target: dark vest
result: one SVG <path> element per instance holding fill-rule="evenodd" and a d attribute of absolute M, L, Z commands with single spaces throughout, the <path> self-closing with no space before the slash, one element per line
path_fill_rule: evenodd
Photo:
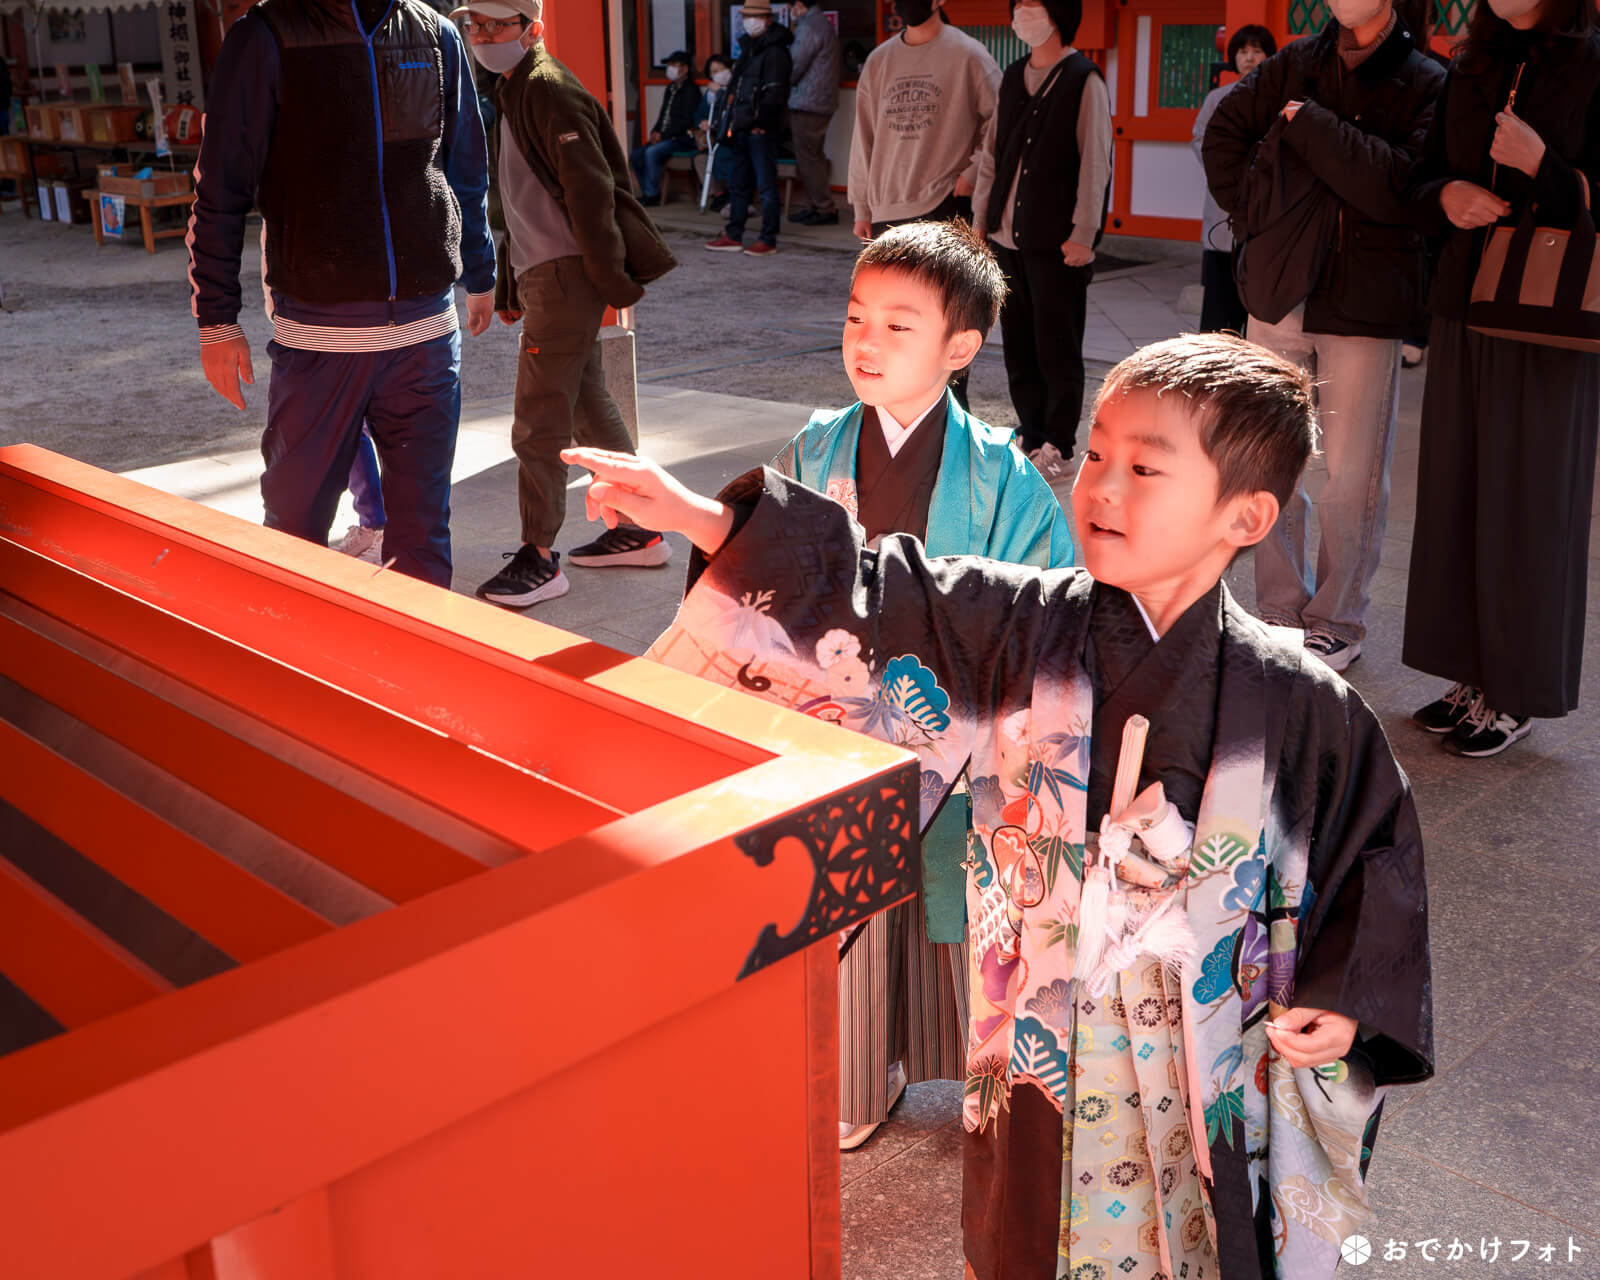
<path fill-rule="evenodd" d="M 1089 76 L 1101 74 L 1092 60 L 1076 51 L 1054 66 L 1040 93 L 1029 96 L 1024 78 L 1027 56 L 1009 65 L 1003 76 L 997 105 L 995 174 L 985 215 L 985 226 L 993 230 L 1003 223 L 1003 207 L 1021 166 L 1013 217 L 1013 240 L 1020 250 L 1056 251 L 1071 231 L 1081 163 L 1077 139 L 1077 123 L 1083 88 Z M 1098 244 L 1103 233 L 1103 213 L 1093 241 Z"/>
<path fill-rule="evenodd" d="M 280 54 L 279 107 L 256 203 L 266 223 L 266 284 L 294 298 L 316 304 L 383 301 L 442 293 L 460 276 L 461 211 L 440 163 L 445 87 L 439 16 L 415 0 L 394 0 L 368 44 L 351 5 L 329 0 L 262 0 L 255 8 L 276 36 Z"/>

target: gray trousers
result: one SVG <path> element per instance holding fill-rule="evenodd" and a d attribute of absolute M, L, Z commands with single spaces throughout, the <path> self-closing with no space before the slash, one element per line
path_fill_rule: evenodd
<path fill-rule="evenodd" d="M 1321 536 L 1313 575 L 1308 552 L 1310 502 L 1304 477 L 1284 507 L 1276 526 L 1255 550 L 1257 613 L 1268 622 L 1324 632 L 1350 644 L 1364 641 L 1372 580 L 1378 567 L 1385 532 L 1398 405 L 1399 340 L 1303 332 L 1303 305 L 1275 325 L 1249 318 L 1248 339 L 1306 368 L 1318 381 L 1316 393 L 1321 433 L 1321 455 L 1307 470 L 1325 469 L 1327 479 L 1315 503 Z"/>
<path fill-rule="evenodd" d="M 830 165 L 824 150 L 827 132 L 832 118 L 831 113 L 790 110 L 789 115 L 797 175 L 805 191 L 806 207 L 825 215 L 837 211 L 829 181 Z"/>
<path fill-rule="evenodd" d="M 559 458 L 560 451 L 574 444 L 630 453 L 635 451 L 619 410 L 605 386 L 598 335 L 606 305 L 587 278 L 580 257 L 570 256 L 539 264 L 517 278 L 518 297 L 525 317 L 515 389 L 512 446 L 518 460 L 518 495 L 522 543 L 550 547 L 562 526 L 566 509 L 568 468 Z"/>
<path fill-rule="evenodd" d="M 887 1077 L 891 1062 L 902 1061 L 910 1084 L 936 1079 L 965 1080 L 969 998 L 966 944 L 937 944 L 927 941 L 921 897 L 872 918 L 840 962 L 840 1080 L 841 1120 L 856 1126 L 884 1121 L 889 1105 Z"/>

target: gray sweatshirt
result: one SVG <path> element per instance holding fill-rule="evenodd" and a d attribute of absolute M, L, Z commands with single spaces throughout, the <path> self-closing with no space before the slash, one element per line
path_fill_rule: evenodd
<path fill-rule="evenodd" d="M 867 58 L 858 81 L 848 190 L 856 221 L 879 223 L 912 218 L 931 211 L 950 195 L 960 177 L 976 185 L 980 152 L 986 128 L 996 108 L 1000 69 L 984 46 L 958 29 L 946 23 L 932 41 L 914 47 L 898 36 L 877 47 Z"/>

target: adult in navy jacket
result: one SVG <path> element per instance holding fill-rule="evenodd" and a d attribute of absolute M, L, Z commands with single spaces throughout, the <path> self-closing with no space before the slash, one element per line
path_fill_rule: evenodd
<path fill-rule="evenodd" d="M 274 331 L 262 487 L 267 525 L 325 545 L 365 420 L 381 457 L 386 518 L 384 553 L 398 571 L 446 587 L 450 584 L 449 492 L 460 405 L 460 338 L 453 286 L 466 287 L 468 331 L 483 333 L 492 315 L 496 262 L 487 224 L 487 151 L 471 73 L 456 29 L 419 0 L 261 0 L 229 29 L 212 78 L 188 238 L 193 310 L 200 326 L 202 363 L 208 380 L 230 403 L 245 407 L 239 380 L 254 382 L 249 347 L 240 325 L 240 261 L 246 216 L 253 205 L 262 213 L 265 287 Z"/>

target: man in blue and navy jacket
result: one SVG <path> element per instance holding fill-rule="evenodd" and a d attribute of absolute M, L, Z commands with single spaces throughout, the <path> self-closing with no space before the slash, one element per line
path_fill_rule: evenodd
<path fill-rule="evenodd" d="M 457 29 L 418 0 L 262 0 L 229 29 L 213 75 L 188 238 L 193 311 L 200 325 L 202 363 L 208 380 L 230 403 L 245 407 L 239 377 L 253 383 L 249 346 L 237 321 L 241 303 L 239 273 L 245 218 L 253 205 L 262 213 L 265 287 L 274 330 L 262 487 L 267 525 L 325 545 L 365 420 L 380 454 L 387 519 L 383 552 L 400 572 L 446 587 L 450 584 L 449 489 L 460 407 L 460 337 L 453 288 L 466 287 L 468 330 L 483 333 L 492 318 L 496 260 L 486 221 L 487 151 L 472 78 Z"/>

